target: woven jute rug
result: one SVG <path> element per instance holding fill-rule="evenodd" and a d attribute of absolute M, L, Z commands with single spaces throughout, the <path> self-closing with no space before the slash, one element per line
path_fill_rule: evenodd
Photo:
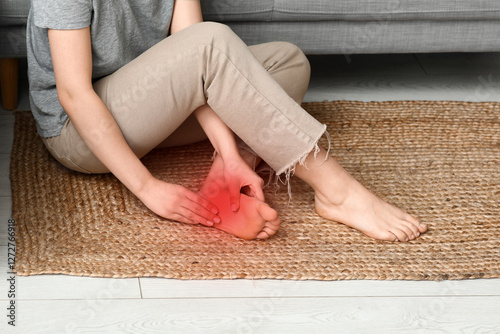
<path fill-rule="evenodd" d="M 18 275 L 61 274 L 107 277 L 144 277 L 151 276 L 182 279 L 311 279 L 320 280 L 365 279 L 387 280 L 394 279 L 432 280 L 500 277 L 500 103 L 424 102 L 397 102 L 367 103 L 343 101 L 305 104 L 305 108 L 328 127 L 332 141 L 332 153 L 344 167 L 373 192 L 414 215 L 429 225 L 429 231 L 416 240 L 405 244 L 376 241 L 344 225 L 322 219 L 314 213 L 313 191 L 296 178 L 292 183 L 293 199 L 289 202 L 286 186 L 266 188 L 269 204 L 278 210 L 283 223 L 277 235 L 265 241 L 245 241 L 212 228 L 180 224 L 159 218 L 145 207 L 111 175 L 85 175 L 69 171 L 53 160 L 36 134 L 34 122 L 29 113 L 17 113 L 11 165 L 11 176 L 17 247 L 15 270 Z M 197 190 L 209 170 L 213 150 L 208 142 L 152 152 L 142 160 L 158 178 Z"/>

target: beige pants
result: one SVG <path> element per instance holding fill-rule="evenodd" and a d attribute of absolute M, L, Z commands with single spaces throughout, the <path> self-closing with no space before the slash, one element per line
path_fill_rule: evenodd
<path fill-rule="evenodd" d="M 128 144 L 139 158 L 155 148 L 193 143 L 207 138 L 192 114 L 197 108 L 208 103 L 225 123 L 251 148 L 279 174 L 292 167 L 313 148 L 326 129 L 298 105 L 305 95 L 309 81 L 310 69 L 306 56 L 295 46 L 285 42 L 269 43 L 247 47 L 226 25 L 204 22 L 189 27 L 165 39 L 116 72 L 96 82 L 94 88 L 116 120 Z M 85 145 L 72 123 L 68 119 L 59 137 L 44 138 L 44 143 L 54 157 L 65 166 L 76 171 L 91 173 L 104 173 L 109 171 Z M 97 129 L 94 134 L 98 137 L 102 133 Z"/>

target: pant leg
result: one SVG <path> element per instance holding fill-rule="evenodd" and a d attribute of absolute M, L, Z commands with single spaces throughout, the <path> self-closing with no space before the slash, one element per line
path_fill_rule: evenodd
<path fill-rule="evenodd" d="M 312 150 L 326 128 L 307 113 L 289 96 L 262 66 L 249 49 L 226 25 L 205 22 L 191 26 L 165 39 L 119 70 L 97 82 L 94 88 L 115 118 L 129 145 L 138 157 L 142 157 L 172 134 L 199 106 L 208 103 L 227 125 L 279 174 L 291 167 L 302 157 Z M 60 136 L 61 147 L 68 141 L 72 147 L 63 148 L 60 156 L 66 156 L 84 170 L 98 173 L 108 171 L 90 151 L 86 156 L 83 149 L 74 151 L 74 147 L 82 147 L 81 139 L 70 121 Z M 70 156 L 79 150 L 77 157 Z"/>
<path fill-rule="evenodd" d="M 249 46 L 249 49 L 266 70 L 281 87 L 296 103 L 301 104 L 309 85 L 311 71 L 309 61 L 300 48 L 291 43 L 285 42 L 272 42 Z"/>
<path fill-rule="evenodd" d="M 308 59 L 300 49 L 296 45 L 286 42 L 270 42 L 261 44 L 249 46 L 249 49 L 266 70 L 280 85 L 290 97 L 300 105 L 308 89 L 310 77 L 310 65 Z M 208 138 L 193 114 L 188 119 L 165 140 L 157 148 L 173 147 L 195 143 Z"/>

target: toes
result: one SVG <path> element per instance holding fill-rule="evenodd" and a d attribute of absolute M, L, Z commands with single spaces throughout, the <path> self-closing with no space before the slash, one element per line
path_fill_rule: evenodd
<path fill-rule="evenodd" d="M 419 233 L 423 233 L 427 231 L 427 225 L 418 221 L 416 218 L 408 214 L 406 214 L 405 220 L 407 221 L 415 227 L 419 232 Z"/>
<path fill-rule="evenodd" d="M 271 220 L 266 222 L 266 225 L 277 230 L 279 227 L 281 222 L 279 218 L 274 219 L 276 220 Z"/>
<path fill-rule="evenodd" d="M 420 236 L 420 233 L 417 227 L 417 226 L 405 221 L 404 223 L 403 221 L 404 226 L 411 231 L 411 234 L 409 234 L 409 238 L 412 240 Z"/>
<path fill-rule="evenodd" d="M 261 203 L 257 208 L 257 210 L 260 215 L 266 222 L 265 226 L 259 234 L 258 237 L 260 239 L 268 238 L 276 233 L 280 226 L 280 220 L 276 211 L 269 206 L 265 203 Z M 261 233 L 265 237 L 263 238 L 260 237 Z"/>
<path fill-rule="evenodd" d="M 262 231 L 257 235 L 257 239 L 266 239 L 270 237 L 270 236 L 267 232 L 263 231 Z"/>
<path fill-rule="evenodd" d="M 406 242 L 409 241 L 409 237 L 408 236 L 403 230 L 394 228 L 396 229 L 389 230 L 393 235 L 395 235 L 397 240 L 391 239 L 394 241 Z"/>
<path fill-rule="evenodd" d="M 414 225 L 407 221 L 401 221 L 391 228 L 389 230 L 387 235 L 384 235 L 383 240 L 394 241 L 407 242 L 415 239 L 420 236 L 421 233 L 420 225 Z M 422 233 L 426 231 L 424 230 Z"/>
<path fill-rule="evenodd" d="M 266 239 L 275 234 L 276 234 L 277 231 L 279 226 L 278 227 L 271 225 L 266 225 L 261 232 L 260 231 L 256 238 L 259 239 Z"/>
<path fill-rule="evenodd" d="M 427 225 L 423 223 L 420 223 L 417 225 L 420 232 L 420 233 L 424 233 L 426 232 L 428 227 L 427 226 Z"/>
<path fill-rule="evenodd" d="M 270 227 L 267 226 L 263 228 L 263 232 L 267 233 L 270 236 L 274 235 L 277 231 L 279 229 L 274 229 Z"/>
<path fill-rule="evenodd" d="M 257 210 L 260 216 L 266 221 L 270 222 L 278 220 L 278 213 L 268 205 L 266 203 L 262 202 L 257 206 Z"/>
<path fill-rule="evenodd" d="M 258 239 L 266 239 L 275 234 L 280 226 L 280 221 L 277 212 L 268 205 L 263 202 L 257 206 L 257 210 L 259 214 L 266 222 L 264 227 L 260 233 L 257 236 Z"/>
<path fill-rule="evenodd" d="M 388 231 L 382 235 L 380 235 L 377 237 L 375 237 L 376 239 L 383 240 L 387 241 L 398 242 L 399 240 L 396 234 L 393 233 L 389 231 Z"/>
<path fill-rule="evenodd" d="M 399 240 L 396 235 L 395 235 L 391 233 L 389 234 L 392 236 L 390 240 L 387 241 L 399 242 Z M 394 240 L 391 239 L 393 238 Z"/>
<path fill-rule="evenodd" d="M 416 237 L 416 233 L 414 233 L 412 229 L 405 224 L 402 224 L 399 228 L 406 234 L 408 239 L 410 240 L 414 240 L 417 236 Z"/>

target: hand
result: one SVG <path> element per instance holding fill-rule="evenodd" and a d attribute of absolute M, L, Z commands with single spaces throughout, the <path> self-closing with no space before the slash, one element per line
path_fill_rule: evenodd
<path fill-rule="evenodd" d="M 168 183 L 162 181 L 152 177 L 143 188 L 138 196 L 141 201 L 151 210 L 160 216 L 180 222 L 190 224 L 201 224 L 207 226 L 212 226 L 216 223 L 221 223 L 221 218 L 217 215 L 218 211 L 217 207 L 204 198 L 197 194 L 182 186 Z"/>
<path fill-rule="evenodd" d="M 242 158 L 238 156 L 239 157 L 233 157 L 229 159 L 223 160 L 224 164 L 224 177 L 229 190 L 231 210 L 235 212 L 239 210 L 240 202 L 240 195 L 243 189 L 244 193 L 250 197 L 254 197 L 263 202 L 265 202 L 264 194 L 262 189 L 264 185 L 264 181 L 255 173 Z"/>

